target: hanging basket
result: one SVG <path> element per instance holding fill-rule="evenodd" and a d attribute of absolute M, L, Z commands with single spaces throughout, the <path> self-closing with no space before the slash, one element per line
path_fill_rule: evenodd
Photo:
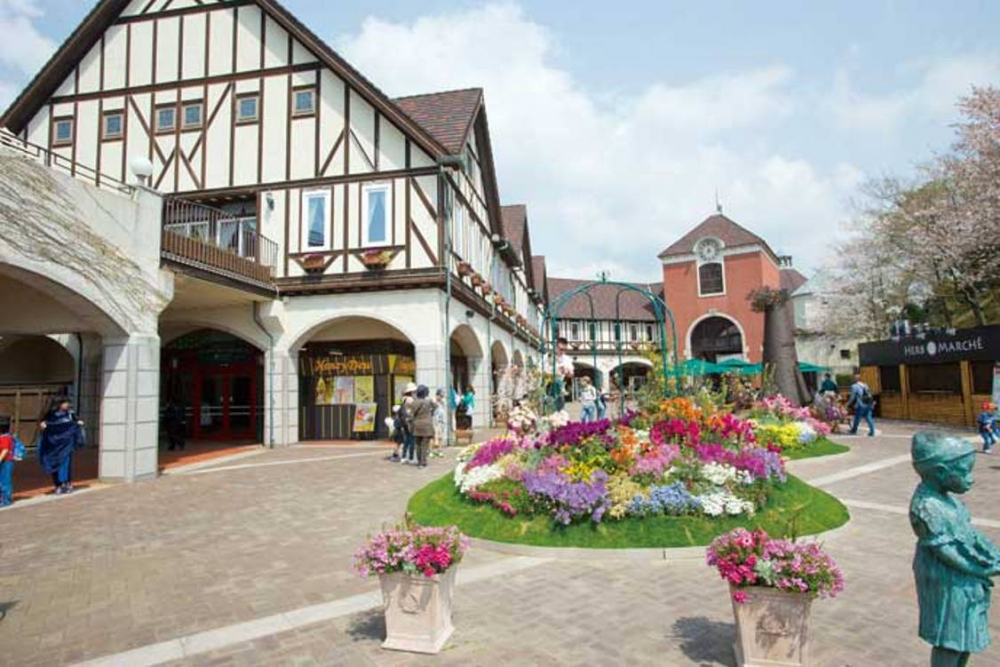
<path fill-rule="evenodd" d="M 473 271 L 470 263 L 463 261 L 458 262 L 458 272 L 461 276 L 466 277 L 472 275 Z"/>
<path fill-rule="evenodd" d="M 370 270 L 380 270 L 386 268 L 390 263 L 392 259 L 392 252 L 385 250 L 381 251 L 366 251 L 361 257 L 362 263 Z"/>
<path fill-rule="evenodd" d="M 474 287 L 481 287 L 484 283 L 483 277 L 477 273 L 473 273 L 471 277 L 471 282 Z"/>

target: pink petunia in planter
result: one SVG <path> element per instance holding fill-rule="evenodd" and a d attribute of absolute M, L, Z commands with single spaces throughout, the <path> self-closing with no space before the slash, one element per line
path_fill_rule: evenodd
<path fill-rule="evenodd" d="M 777 667 L 805 667 L 809 665 L 809 614 L 812 602 L 818 597 L 834 597 L 843 590 L 844 582 L 840 569 L 817 542 L 799 543 L 770 537 L 762 530 L 752 531 L 738 528 L 715 539 L 707 549 L 707 563 L 718 570 L 721 577 L 729 583 L 737 632 L 735 650 L 738 667 L 772 666 Z"/>
<path fill-rule="evenodd" d="M 355 568 L 361 577 L 379 576 L 381 586 L 387 635 L 382 647 L 386 649 L 431 654 L 438 653 L 453 633 L 452 602 L 456 567 L 468 550 L 469 540 L 455 527 L 425 527 L 414 524 L 407 519 L 404 523 L 372 537 L 355 555 Z"/>
<path fill-rule="evenodd" d="M 361 257 L 363 264 L 368 268 L 373 270 L 386 268 L 392 260 L 393 254 L 391 250 L 375 249 L 371 249 L 364 252 Z"/>

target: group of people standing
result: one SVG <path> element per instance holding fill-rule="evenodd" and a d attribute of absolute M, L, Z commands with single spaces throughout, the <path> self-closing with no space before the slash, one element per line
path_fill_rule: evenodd
<path fill-rule="evenodd" d="M 446 420 L 445 391 L 439 388 L 432 399 L 428 387 L 410 382 L 405 388 L 402 402 L 393 408 L 393 417 L 387 419 L 397 448 L 389 459 L 404 464 L 426 467 L 429 457 L 442 457 L 446 436 Z M 459 430 L 472 430 L 472 416 L 475 406 L 475 391 L 469 386 L 462 395 L 456 390 L 452 390 L 451 404 L 456 416 L 456 425 Z"/>
<path fill-rule="evenodd" d="M 55 495 L 62 495 L 72 493 L 72 459 L 75 452 L 85 446 L 84 422 L 78 418 L 73 410 L 71 401 L 63 396 L 52 400 L 38 424 L 39 432 L 37 448 L 40 463 L 45 472 L 51 475 Z M 24 460 L 25 446 L 12 431 L 12 424 L 9 417 L 1 417 L 0 422 L 0 507 L 9 506 L 13 501 L 13 470 L 15 462 Z"/>

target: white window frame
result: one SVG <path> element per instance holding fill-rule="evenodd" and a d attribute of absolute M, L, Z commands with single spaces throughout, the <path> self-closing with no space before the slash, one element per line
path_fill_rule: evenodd
<path fill-rule="evenodd" d="M 292 107 L 289 112 L 293 118 L 310 117 L 316 115 L 317 105 L 317 89 L 315 85 L 293 88 L 292 94 Z M 309 109 L 299 109 L 297 105 L 300 94 L 309 94 L 311 102 Z"/>
<path fill-rule="evenodd" d="M 237 125 L 246 124 L 254 124 L 259 122 L 261 111 L 261 94 L 258 92 L 250 92 L 245 94 L 241 94 L 236 97 L 235 104 L 235 122 Z M 252 117 L 250 116 L 245 117 L 241 115 L 242 103 L 252 99 L 255 103 L 255 113 Z"/>
<path fill-rule="evenodd" d="M 725 264 L 721 255 L 718 259 L 708 262 L 698 262 L 696 270 L 697 274 L 696 278 L 698 286 L 698 294 L 699 298 L 711 298 L 725 296 L 727 292 L 727 286 Z M 720 266 L 722 281 L 722 292 L 705 293 L 703 292 L 701 275 L 700 271 L 703 266 L 717 264 Z"/>
<path fill-rule="evenodd" d="M 368 248 L 390 246 L 392 237 L 392 204 L 393 188 L 391 182 L 366 184 L 362 189 L 362 196 L 361 207 L 363 235 L 362 242 L 363 247 Z M 369 216 L 370 194 L 377 191 L 383 191 L 385 195 L 385 238 L 381 240 L 373 240 L 370 236 Z"/>
<path fill-rule="evenodd" d="M 102 116 L 101 125 L 102 141 L 116 141 L 124 138 L 124 131 L 125 119 L 123 110 L 113 110 L 105 112 Z M 119 118 L 119 127 L 118 131 L 113 133 L 108 131 L 108 123 L 110 119 L 115 117 Z"/>
<path fill-rule="evenodd" d="M 330 223 L 332 212 L 332 198 L 330 190 L 313 190 L 303 192 L 303 216 L 300 222 L 300 248 L 303 253 L 328 251 L 332 249 L 332 235 L 330 231 Z M 309 246 L 309 236 L 311 217 L 309 212 L 310 201 L 316 197 L 324 200 L 323 242 L 322 246 Z"/>
<path fill-rule="evenodd" d="M 199 99 L 181 103 L 181 114 L 180 121 L 182 130 L 194 130 L 201 129 L 204 124 L 204 103 Z M 188 123 L 187 118 L 188 109 L 198 107 L 198 123 Z"/>
<path fill-rule="evenodd" d="M 167 134 L 175 132 L 178 127 L 178 110 L 176 104 L 167 104 L 154 107 L 154 132 L 157 134 Z M 173 123 L 168 126 L 161 125 L 161 112 L 172 112 Z"/>

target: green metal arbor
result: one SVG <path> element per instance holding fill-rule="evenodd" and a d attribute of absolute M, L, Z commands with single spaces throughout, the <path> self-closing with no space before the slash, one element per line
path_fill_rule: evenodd
<path fill-rule="evenodd" d="M 677 332 L 674 316 L 661 297 L 635 284 L 608 280 L 607 275 L 602 275 L 598 281 L 587 283 L 564 293 L 548 304 L 544 315 L 541 351 L 549 372 L 556 378 L 557 362 L 558 320 L 563 309 L 571 300 L 581 295 L 587 299 L 590 309 L 590 316 L 587 334 L 595 372 L 598 367 L 598 351 L 597 328 L 593 296 L 590 292 L 599 287 L 609 287 L 618 289 L 615 299 L 614 341 L 620 369 L 623 364 L 623 343 L 621 312 L 621 295 L 631 292 L 639 293 L 649 301 L 656 319 L 659 335 L 660 353 L 664 388 L 669 387 L 668 377 L 677 373 Z M 557 392 L 561 391 L 561 382 L 551 382 L 546 391 L 545 412 L 553 411 L 558 400 Z M 599 392 L 602 388 L 602 378 L 600 373 L 595 373 L 595 385 Z M 668 348 L 666 325 L 669 319 L 671 344 Z M 625 392 L 621 391 L 621 404 L 623 413 L 625 408 Z"/>

